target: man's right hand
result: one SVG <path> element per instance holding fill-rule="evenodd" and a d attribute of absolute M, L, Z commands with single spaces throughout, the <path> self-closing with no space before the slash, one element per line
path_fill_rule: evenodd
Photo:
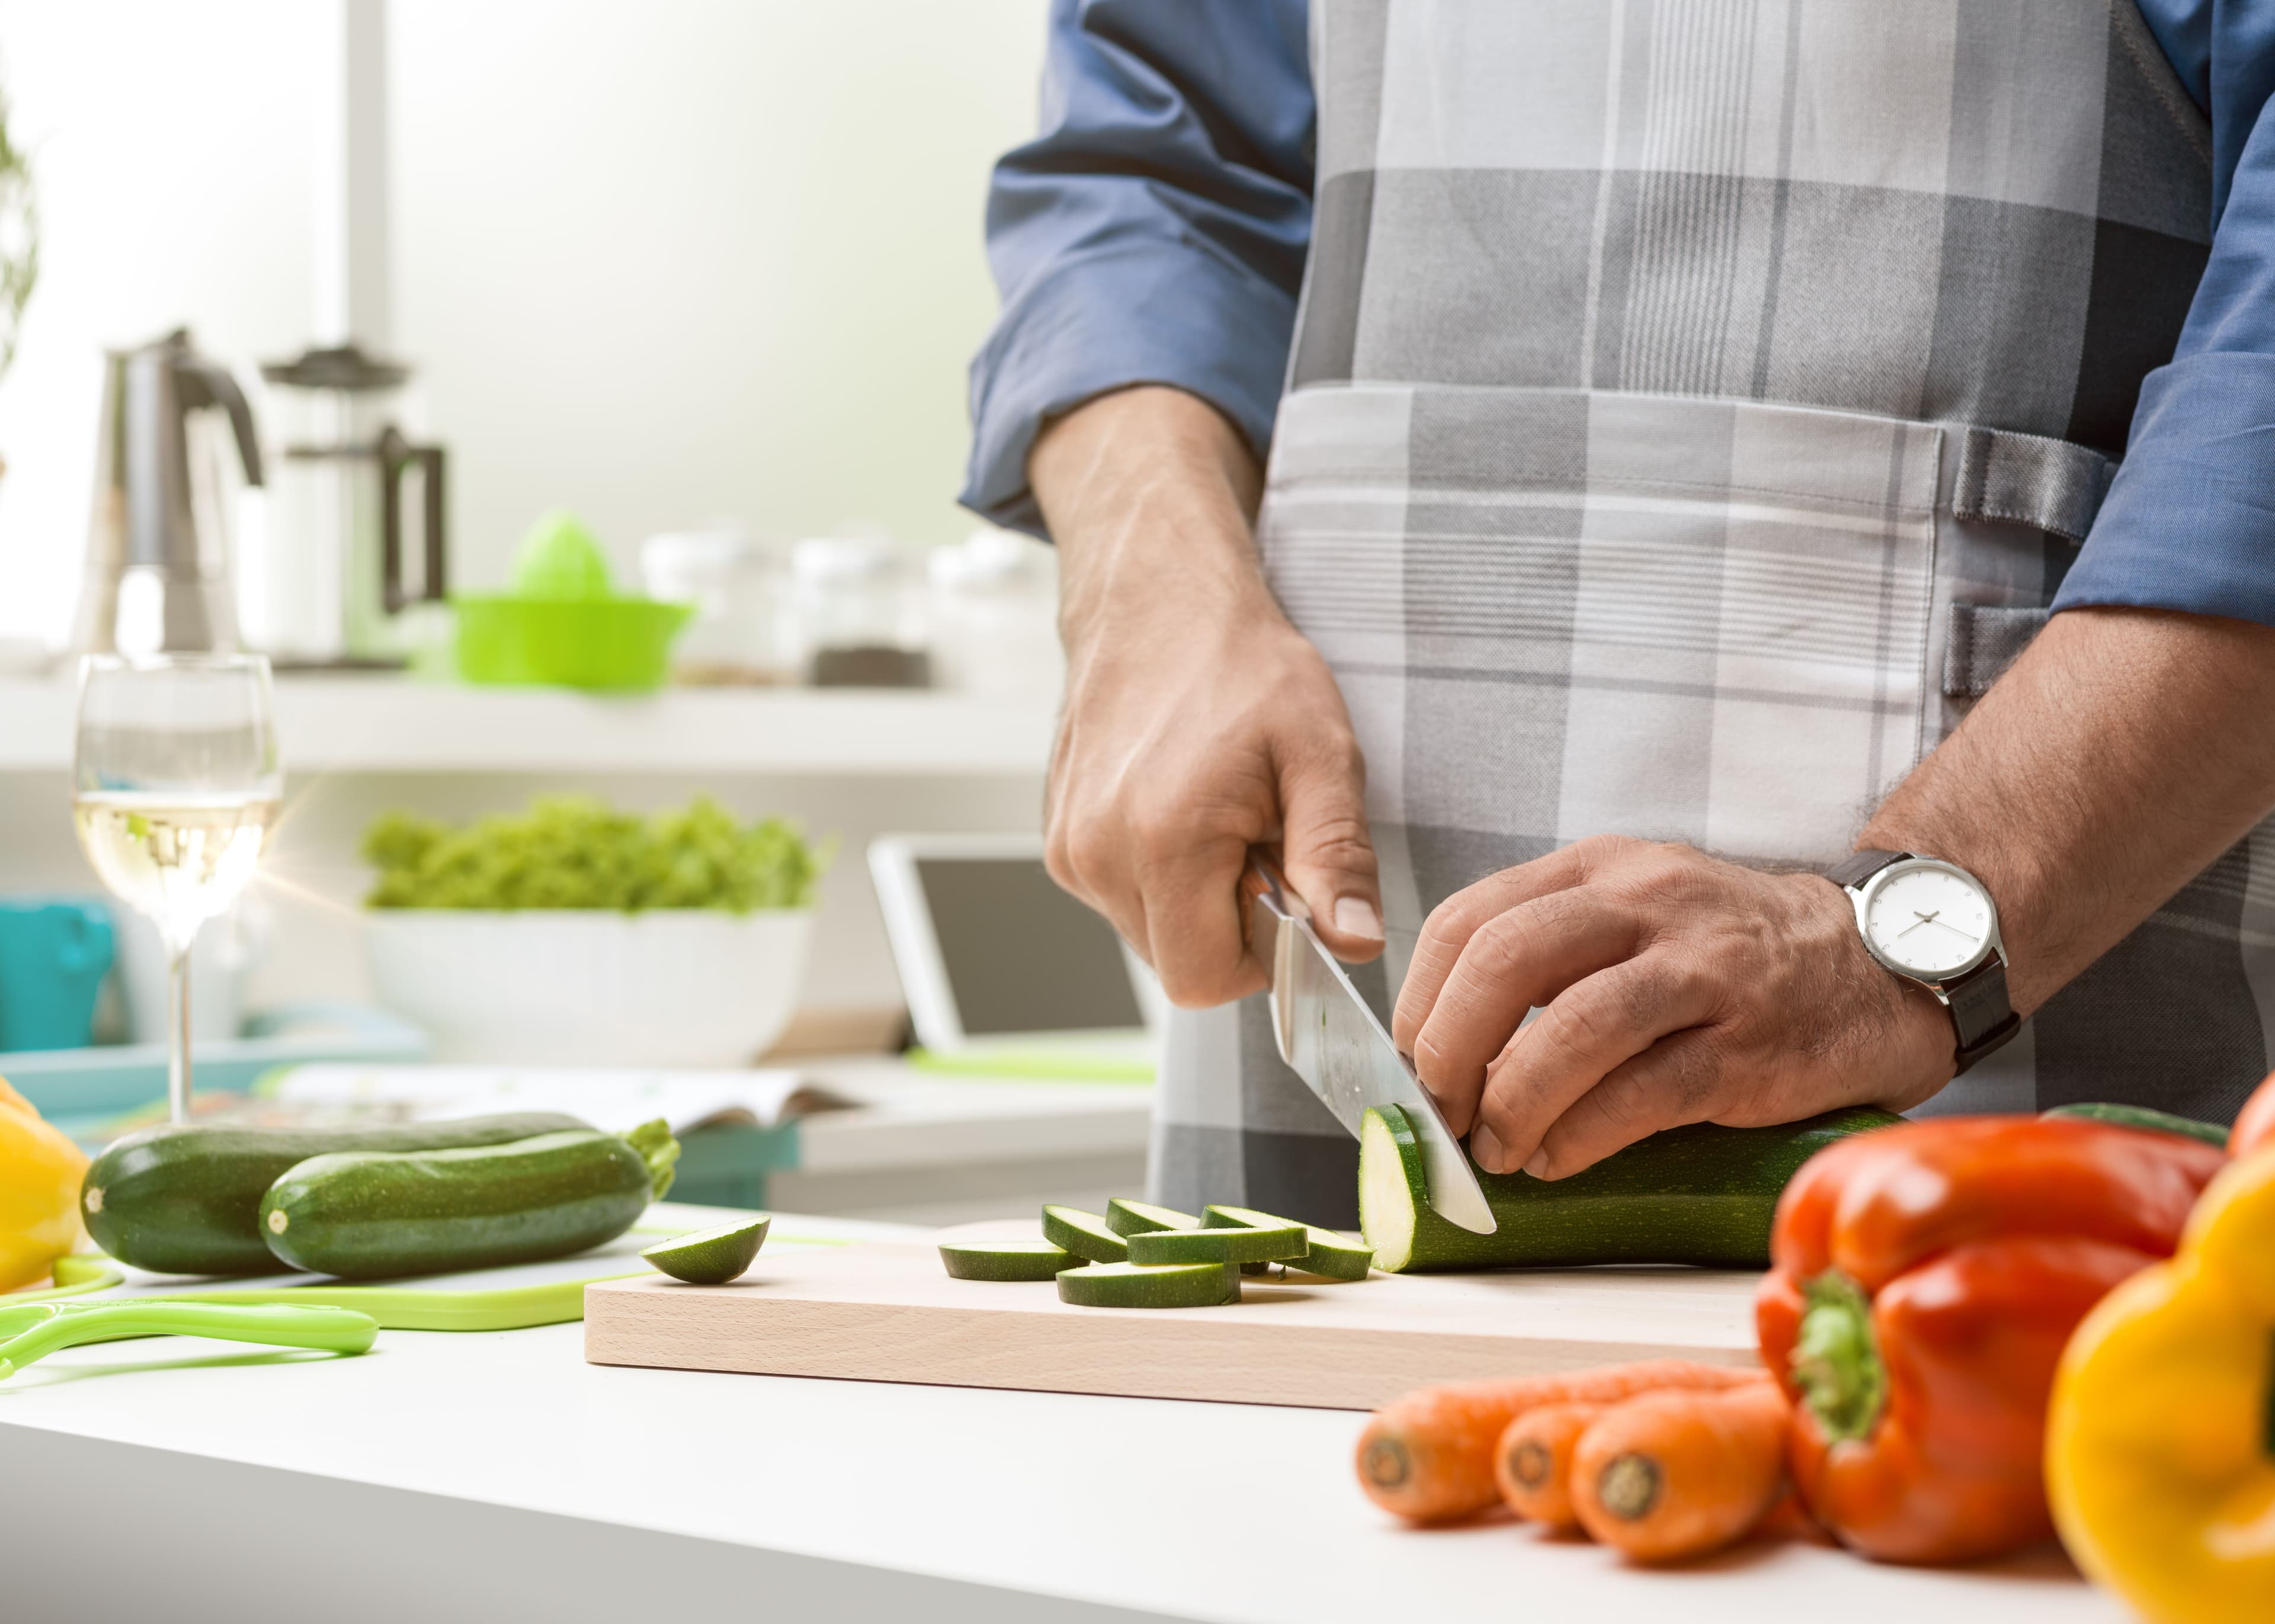
<path fill-rule="evenodd" d="M 1265 986 L 1266 971 L 1244 948 L 1236 888 L 1251 847 L 1278 845 L 1288 884 L 1311 907 L 1322 940 L 1342 958 L 1363 962 L 1382 949 L 1379 883 L 1364 810 L 1364 767 L 1342 698 L 1323 659 L 1286 619 L 1262 578 L 1251 532 L 1261 476 L 1243 440 L 1211 406 L 1177 389 L 1145 386 L 1099 397 L 1052 425 L 1030 456 L 1029 474 L 1062 555 L 1062 629 L 1068 653 L 1067 693 L 1049 774 L 1046 816 L 1047 867 L 1059 884 L 1104 914 L 1154 969 L 1172 1001 L 1190 1008 L 1220 1004 Z"/>

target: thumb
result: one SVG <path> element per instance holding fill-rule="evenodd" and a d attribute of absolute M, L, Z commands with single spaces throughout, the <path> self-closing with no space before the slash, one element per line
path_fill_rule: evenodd
<path fill-rule="evenodd" d="M 1377 862 L 1369 835 L 1364 801 L 1364 768 L 1354 747 L 1344 758 L 1289 772 L 1282 781 L 1282 870 L 1290 887 L 1311 911 L 1315 929 L 1327 947 L 1346 962 L 1364 962 L 1378 956 L 1384 945 Z"/>

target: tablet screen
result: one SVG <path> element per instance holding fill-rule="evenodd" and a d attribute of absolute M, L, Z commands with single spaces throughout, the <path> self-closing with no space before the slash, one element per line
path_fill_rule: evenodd
<path fill-rule="evenodd" d="M 968 1038 L 1139 1028 L 1144 1019 L 1118 939 L 1104 918 L 1057 888 L 1039 858 L 918 857 L 914 863 L 963 1031 Z"/>

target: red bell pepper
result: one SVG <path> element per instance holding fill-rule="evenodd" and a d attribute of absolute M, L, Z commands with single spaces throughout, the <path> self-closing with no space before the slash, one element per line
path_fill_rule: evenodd
<path fill-rule="evenodd" d="M 2236 1116 L 2226 1144 L 2230 1157 L 2241 1159 L 2275 1142 L 2275 1074 L 2271 1074 L 2260 1084 Z"/>
<path fill-rule="evenodd" d="M 1796 1404 L 1789 1458 L 1795 1484 L 1813 1514 L 1848 1545 L 1879 1560 L 1928 1563 L 1965 1560 L 2016 1549 L 2052 1532 L 2041 1473 L 2044 1420 L 2055 1366 L 2074 1326 L 2112 1286 L 2156 1259 L 2172 1256 L 2195 1197 L 2226 1160 L 2220 1150 L 2200 1141 L 2087 1120 L 2000 1116 L 1938 1118 L 1863 1135 L 1820 1152 L 1803 1166 L 1782 1195 L 1755 1313 L 1762 1359 Z"/>

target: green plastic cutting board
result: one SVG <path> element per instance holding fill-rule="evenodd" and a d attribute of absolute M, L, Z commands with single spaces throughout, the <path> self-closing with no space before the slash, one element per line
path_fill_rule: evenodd
<path fill-rule="evenodd" d="M 72 1270 L 78 1283 L 59 1279 L 59 1291 L 9 1298 L 19 1302 L 118 1288 L 118 1295 L 196 1303 L 323 1304 L 351 1309 L 371 1315 L 384 1329 L 464 1332 L 510 1330 L 583 1319 L 585 1288 L 593 1283 L 654 1273 L 637 1255 L 641 1247 L 688 1231 L 684 1227 L 639 1227 L 593 1251 L 566 1259 L 367 1286 L 309 1276 L 302 1282 L 172 1289 L 165 1278 L 139 1273 L 125 1281 L 106 1258 L 65 1260 L 101 1268 L 92 1284 L 84 1272 Z M 841 1239 L 771 1235 L 767 1246 L 797 1248 L 850 1244 Z"/>

